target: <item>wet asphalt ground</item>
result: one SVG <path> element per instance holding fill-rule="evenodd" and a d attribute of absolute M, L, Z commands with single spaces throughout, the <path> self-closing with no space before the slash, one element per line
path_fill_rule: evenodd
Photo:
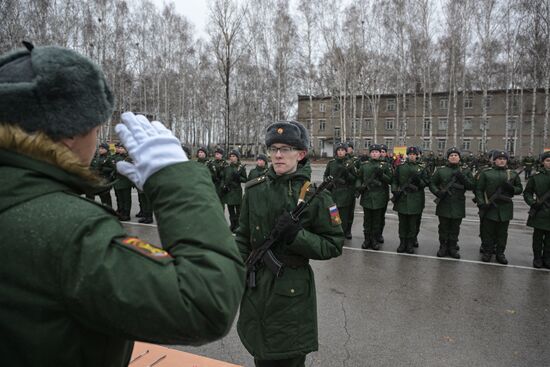
<path fill-rule="evenodd" d="M 419 238 L 420 246 L 413 255 L 395 253 L 398 243 L 398 225 L 396 213 L 389 207 L 386 215 L 385 242 L 379 251 L 361 249 L 363 212 L 357 203 L 352 231 L 353 239 L 346 241 L 342 256 L 328 261 L 311 261 L 316 277 L 319 329 L 319 351 L 308 355 L 306 366 L 550 366 L 550 269 L 532 269 L 531 228 L 525 226 L 528 208 L 521 195 L 514 198 L 514 218 L 510 225 L 506 255 L 510 263 L 506 266 L 480 262 L 479 221 L 475 205 L 467 198 L 467 217 L 463 220 L 459 242 L 462 259 L 437 258 L 438 241 L 434 197 L 426 189 L 426 203 Z M 253 366 L 253 360 L 241 344 L 234 327 L 223 340 L 200 347 L 174 347 L 193 353 L 245 366 Z M 133 202 L 132 221 L 124 224 L 130 234 L 139 236 L 146 240 L 159 244 L 156 226 L 139 224 L 134 216 L 138 209 L 136 191 L 132 195 Z M 313 165 L 313 182 L 321 182 L 324 165 Z"/>

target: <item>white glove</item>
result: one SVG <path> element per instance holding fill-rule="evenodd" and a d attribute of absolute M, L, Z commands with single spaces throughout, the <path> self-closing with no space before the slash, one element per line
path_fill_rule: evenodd
<path fill-rule="evenodd" d="M 128 152 L 129 156 L 133 159 L 133 163 L 122 161 L 117 163 L 117 168 L 118 172 L 126 176 L 141 190 L 147 179 L 156 172 L 167 166 L 182 162 L 188 161 L 188 158 L 182 148 L 179 140 L 161 123 L 157 121 L 150 122 L 144 115 L 135 115 L 131 112 L 126 112 L 121 115 L 123 124 L 117 124 L 115 130 Z"/>

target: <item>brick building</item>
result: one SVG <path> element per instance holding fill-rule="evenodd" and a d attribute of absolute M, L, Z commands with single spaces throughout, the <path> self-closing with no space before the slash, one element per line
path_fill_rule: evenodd
<path fill-rule="evenodd" d="M 334 143 L 340 141 L 354 141 L 357 152 L 362 152 L 372 143 L 384 143 L 391 149 L 395 146 L 416 145 L 435 152 L 443 152 L 454 144 L 463 150 L 476 153 L 493 149 L 506 149 L 517 157 L 528 154 L 532 143 L 534 155 L 540 152 L 544 149 L 545 94 L 543 89 L 538 89 L 536 97 L 535 111 L 533 111 L 533 90 L 508 92 L 508 114 L 506 114 L 506 90 L 490 90 L 485 100 L 482 91 L 469 92 L 464 95 L 460 91 L 455 102 L 448 92 L 432 93 L 430 114 L 430 99 L 422 93 L 402 95 L 388 94 L 373 96 L 357 96 L 355 102 L 349 98 L 345 99 L 337 97 L 320 97 L 298 96 L 298 120 L 311 130 L 312 148 L 317 156 L 332 156 Z M 483 104 L 486 100 L 487 123 L 483 124 Z M 530 124 L 534 115 L 535 125 Z"/>

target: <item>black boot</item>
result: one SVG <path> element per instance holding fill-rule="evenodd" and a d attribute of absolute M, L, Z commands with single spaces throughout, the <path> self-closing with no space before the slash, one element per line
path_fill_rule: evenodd
<path fill-rule="evenodd" d="M 377 236 L 375 235 L 373 235 L 370 240 L 371 244 L 371 248 L 374 250 L 378 251 L 380 248 L 379 243 L 377 241 Z"/>
<path fill-rule="evenodd" d="M 367 249 L 371 246 L 370 239 L 370 235 L 368 233 L 364 233 L 364 240 L 361 246 L 362 249 Z"/>
<path fill-rule="evenodd" d="M 419 246 L 419 244 L 417 238 L 414 238 L 413 241 L 413 246 L 414 248 L 418 248 Z"/>
<path fill-rule="evenodd" d="M 416 240 L 414 238 L 412 239 L 407 239 L 406 242 L 406 252 L 409 254 L 414 254 L 414 249 Z"/>
<path fill-rule="evenodd" d="M 440 240 L 440 245 L 439 249 L 437 253 L 437 257 L 443 257 L 447 256 L 448 250 L 447 243 L 448 242 L 444 240 Z"/>
<path fill-rule="evenodd" d="M 397 252 L 400 253 L 401 253 L 405 252 L 406 248 L 406 240 L 402 238 L 400 238 L 400 243 L 398 249 L 397 247 Z"/>
<path fill-rule="evenodd" d="M 542 268 L 544 264 L 543 265 L 543 261 L 542 258 L 535 258 L 533 261 L 533 267 L 536 268 Z"/>
<path fill-rule="evenodd" d="M 450 239 L 447 243 L 448 245 L 447 247 L 449 256 L 456 259 L 460 259 L 460 255 L 457 250 L 458 246 L 456 241 L 451 241 Z"/>
<path fill-rule="evenodd" d="M 381 232 L 377 237 L 376 240 L 379 243 L 384 243 L 384 238 Z"/>
<path fill-rule="evenodd" d="M 144 216 L 142 213 L 141 209 L 136 215 L 137 218 L 140 218 Z"/>
<path fill-rule="evenodd" d="M 505 256 L 504 253 L 497 253 L 496 256 L 496 261 L 501 264 L 503 265 L 507 265 L 508 263 L 508 261 Z"/>
<path fill-rule="evenodd" d="M 349 240 L 350 239 L 352 239 L 352 235 L 351 232 L 346 232 L 345 234 L 345 238 Z"/>
<path fill-rule="evenodd" d="M 151 217 L 144 217 L 140 219 L 139 218 L 138 223 L 149 224 L 153 223 L 153 218 Z"/>

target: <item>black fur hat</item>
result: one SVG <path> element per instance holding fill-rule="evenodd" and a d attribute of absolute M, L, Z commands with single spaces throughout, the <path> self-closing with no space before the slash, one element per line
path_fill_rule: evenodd
<path fill-rule="evenodd" d="M 208 155 L 208 151 L 206 147 L 200 146 L 197 149 L 197 155 L 199 151 L 202 151 L 206 154 L 204 155 Z"/>
<path fill-rule="evenodd" d="M 220 147 L 216 147 L 216 148 L 214 152 L 214 153 L 218 153 L 222 155 L 223 157 L 224 153 L 224 150 Z"/>
<path fill-rule="evenodd" d="M 271 146 L 272 144 L 279 143 L 286 144 L 299 149 L 307 150 L 309 146 L 309 137 L 307 131 L 303 125 L 294 121 L 280 121 L 272 124 L 267 127 L 265 142 L 267 147 Z"/>
<path fill-rule="evenodd" d="M 371 152 L 375 150 L 381 152 L 382 148 L 381 149 L 381 145 L 377 144 L 374 144 L 369 146 L 369 152 Z"/>
<path fill-rule="evenodd" d="M 108 151 L 109 151 L 110 148 L 108 143 L 102 142 L 104 143 L 99 144 L 99 148 L 102 148 Z"/>
<path fill-rule="evenodd" d="M 409 146 L 406 151 L 406 155 L 411 154 L 419 155 L 420 152 L 419 151 L 418 147 L 414 146 Z"/>
<path fill-rule="evenodd" d="M 238 150 L 234 149 L 230 151 L 229 154 L 230 155 L 235 155 L 239 160 L 240 158 L 240 152 Z"/>
<path fill-rule="evenodd" d="M 504 158 L 507 160 L 509 160 L 509 155 L 506 151 L 500 150 L 495 150 L 492 155 L 494 161 L 495 160 L 498 158 Z"/>
<path fill-rule="evenodd" d="M 28 132 L 42 131 L 54 140 L 80 135 L 105 122 L 111 118 L 114 106 L 114 98 L 99 67 L 88 58 L 72 50 L 55 46 L 34 47 L 29 43 L 25 43 L 25 48 L 0 56 L 0 122 L 17 125 Z"/>
<path fill-rule="evenodd" d="M 458 154 L 459 156 L 460 157 L 461 157 L 461 153 L 459 149 L 455 147 L 452 147 L 448 149 L 446 154 L 447 160 L 451 154 L 454 153 Z"/>
<path fill-rule="evenodd" d="M 258 157 L 257 155 L 256 160 L 263 160 L 267 165 L 268 161 L 267 156 L 263 154 L 258 154 Z"/>
<path fill-rule="evenodd" d="M 547 151 L 540 154 L 540 161 L 543 162 L 546 158 L 550 158 L 550 151 Z"/>
<path fill-rule="evenodd" d="M 335 153 L 338 149 L 343 149 L 347 151 L 348 145 L 346 143 L 340 142 L 335 144 L 334 149 Z"/>
<path fill-rule="evenodd" d="M 380 144 L 381 152 L 382 150 L 386 152 L 388 151 L 388 148 L 386 144 Z"/>

